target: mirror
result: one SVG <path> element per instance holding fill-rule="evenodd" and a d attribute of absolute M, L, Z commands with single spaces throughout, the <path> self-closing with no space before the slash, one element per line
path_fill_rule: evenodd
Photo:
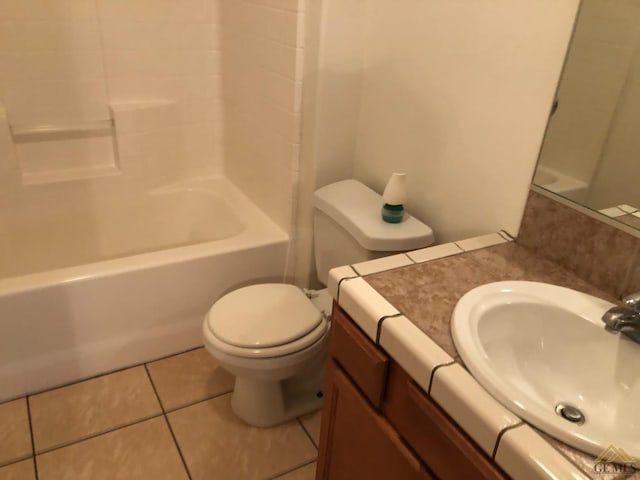
<path fill-rule="evenodd" d="M 640 0 L 582 0 L 581 8 L 542 148 L 534 180 L 534 184 L 586 207 L 640 230 Z"/>

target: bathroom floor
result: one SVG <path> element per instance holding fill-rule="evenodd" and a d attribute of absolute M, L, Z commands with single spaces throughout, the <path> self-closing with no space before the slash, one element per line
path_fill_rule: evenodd
<path fill-rule="evenodd" d="M 202 347 L 184 353 L 30 396 L 0 404 L 0 480 L 148 480 L 274 479 L 283 480 L 312 480 L 315 476 L 320 417 L 319 411 L 270 429 L 249 427 L 234 416 L 229 405 L 233 380 Z"/>

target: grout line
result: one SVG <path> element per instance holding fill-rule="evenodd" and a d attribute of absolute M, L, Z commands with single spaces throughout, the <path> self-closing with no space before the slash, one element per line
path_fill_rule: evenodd
<path fill-rule="evenodd" d="M 357 276 L 345 277 L 341 278 L 338 282 L 337 287 L 337 296 L 336 301 L 340 306 L 340 294 L 341 286 L 343 281 L 352 279 L 361 278 L 359 275 L 355 275 Z M 349 266 L 353 271 L 357 273 L 357 271 L 352 267 L 354 266 L 350 265 Z"/>
<path fill-rule="evenodd" d="M 36 457 L 35 454 L 32 458 L 34 470 L 34 476 L 35 480 L 39 480 L 39 477 L 37 463 Z"/>
<path fill-rule="evenodd" d="M 34 466 L 35 480 L 39 479 L 36 459 L 35 444 L 34 438 L 33 429 L 29 396 L 25 397 L 26 402 L 28 417 L 30 436 L 32 451 L 32 457 Z"/>
<path fill-rule="evenodd" d="M 161 417 L 163 413 L 158 413 L 147 417 L 141 418 L 130 423 L 120 425 L 98 433 L 93 434 L 70 441 L 63 444 L 36 452 L 36 455 L 41 455 L 46 454 L 86 441 L 126 428 L 142 423 L 146 421 Z"/>
<path fill-rule="evenodd" d="M 197 345 L 199 346 L 192 347 L 186 350 L 170 354 L 149 360 L 150 361 L 143 362 L 137 365 L 144 365 L 173 357 L 191 352 L 199 349 L 204 348 L 204 345 Z"/>
<path fill-rule="evenodd" d="M 224 392 L 220 394 L 168 411 L 165 410 L 147 366 L 147 363 L 151 363 L 156 361 L 176 356 L 202 348 L 202 346 L 197 346 L 187 350 L 167 355 L 150 361 L 121 368 L 99 374 L 94 376 L 63 384 L 12 399 L 1 401 L 0 405 L 24 398 L 27 404 L 28 421 L 29 425 L 31 448 L 31 455 L 21 459 L 7 463 L 2 465 L 2 467 L 24 461 L 31 458 L 34 464 L 35 480 L 39 480 L 36 456 L 46 454 L 52 452 L 123 429 L 164 415 L 167 422 L 166 414 L 227 394 L 232 392 Z M 161 409 L 161 413 L 146 417 L 93 434 L 46 449 L 36 452 L 31 413 L 30 398 L 37 395 L 69 386 L 134 368 L 140 367 L 144 367 L 158 401 Z M 178 446 L 179 454 L 186 468 L 182 454 Z M 174 440 L 177 443 L 173 432 L 169 424 L 170 431 Z M 191 480 L 190 474 L 187 468 L 188 479 Z"/>
<path fill-rule="evenodd" d="M 460 253 L 464 253 L 468 251 L 466 250 L 460 246 L 457 242 L 450 242 L 457 246 L 461 251 Z"/>
<path fill-rule="evenodd" d="M 233 390 L 228 391 L 224 392 L 202 399 L 198 400 L 192 402 L 172 409 L 166 410 L 167 414 L 176 412 L 183 409 L 202 403 L 206 402 L 210 400 L 231 394 Z"/>
<path fill-rule="evenodd" d="M 513 425 L 508 426 L 502 429 L 498 434 L 496 438 L 495 443 L 491 457 L 491 459 L 495 461 L 495 457 L 497 453 L 501 440 L 504 434 L 510 430 L 519 427 L 525 423 L 521 420 L 517 423 Z"/>
<path fill-rule="evenodd" d="M 350 266 L 353 271 L 359 276 L 361 277 L 363 276 L 358 270 L 355 266 L 355 264 L 351 264 Z M 340 284 L 340 282 L 337 283 Z"/>
<path fill-rule="evenodd" d="M 454 359 L 453 361 L 446 363 L 440 364 L 436 366 L 432 369 L 429 381 L 429 387 L 427 393 L 427 395 L 431 397 L 431 392 L 436 373 L 440 368 L 453 365 L 457 363 Z"/>
<path fill-rule="evenodd" d="M 148 366 L 145 362 L 144 367 L 145 371 L 149 380 L 155 395 L 161 408 L 162 414 L 166 414 L 166 411 L 164 407 L 163 403 L 157 390 L 155 384 L 151 375 L 148 368 Z"/>
<path fill-rule="evenodd" d="M 0 469 L 1 469 L 8 466 L 23 462 L 28 460 L 33 459 L 34 455 L 32 451 L 23 456 L 9 460 L 5 460 L 1 465 L 0 463 Z"/>
<path fill-rule="evenodd" d="M 203 344 L 198 346 L 193 347 L 186 350 L 174 353 L 147 361 L 104 372 L 96 375 L 84 378 L 70 382 L 57 385 L 44 389 L 29 393 L 28 396 L 34 396 L 51 391 L 74 385 L 87 381 L 103 377 L 109 375 L 122 372 L 123 371 L 136 368 L 144 365 L 176 356 L 188 353 L 198 349 L 203 348 Z M 1 402 L 0 405 L 26 397 L 24 395 L 13 399 Z"/>
<path fill-rule="evenodd" d="M 127 370 L 139 367 L 142 364 L 136 364 L 98 374 L 97 375 L 58 385 L 56 385 L 46 389 L 36 391 L 29 394 L 28 396 L 34 396 L 60 389 L 81 383 L 113 374 L 119 373 Z"/>
<path fill-rule="evenodd" d="M 505 240 L 510 241 L 514 241 L 517 239 L 511 235 L 506 231 L 505 230 L 501 230 L 498 232 Z"/>
<path fill-rule="evenodd" d="M 317 452 L 318 448 L 318 447 L 310 434 L 307 430 L 302 421 L 300 417 L 297 417 L 296 419 L 304 432 L 316 449 Z"/>
<path fill-rule="evenodd" d="M 189 480 L 192 480 L 192 477 L 181 449 L 177 440 L 177 439 L 166 414 L 163 414 L 165 421 L 177 450 L 183 465 L 187 474 Z"/>
<path fill-rule="evenodd" d="M 315 459 L 307 462 L 303 464 L 299 465 L 294 468 L 293 469 L 282 472 L 273 477 L 271 477 L 267 480 L 276 480 L 281 478 L 284 476 L 294 472 L 311 464 L 315 462 L 317 462 L 317 458 Z"/>
<path fill-rule="evenodd" d="M 380 344 L 380 339 L 382 331 L 382 326 L 385 320 L 389 318 L 395 318 L 400 316 L 404 316 L 403 315 L 400 311 L 400 313 L 390 315 L 386 315 L 380 318 L 377 323 L 376 334 L 375 344 L 378 346 L 382 346 Z"/>
<path fill-rule="evenodd" d="M 154 392 L 161 407 L 162 411 L 162 415 L 168 428 L 176 448 L 186 472 L 189 480 L 192 480 L 191 474 L 188 467 L 174 432 L 168 419 L 167 414 L 157 390 L 155 384 L 151 375 L 148 368 L 148 366 L 145 362 L 144 367 Z"/>
<path fill-rule="evenodd" d="M 31 449 L 31 455 L 21 459 L 1 465 L 4 466 L 10 465 L 24 461 L 31 458 L 34 464 L 35 480 L 39 480 L 36 456 L 46 454 L 52 452 L 123 429 L 162 416 L 164 416 L 181 458 L 186 469 L 190 480 L 191 477 L 177 442 L 167 418 L 166 414 L 176 411 L 231 393 L 232 391 L 222 393 L 185 405 L 179 407 L 175 409 L 166 411 L 163 405 L 147 366 L 147 364 L 193 351 L 202 348 L 202 346 L 196 346 L 183 351 L 174 353 L 145 362 L 109 371 L 90 377 L 48 388 L 15 398 L 2 401 L 0 405 L 24 398 L 27 403 L 27 409 L 30 435 Z M 36 453 L 30 403 L 30 397 L 87 381 L 139 367 L 144 367 L 158 401 L 161 409 L 161 413 L 146 417 L 93 434 L 50 448 L 37 452 Z"/>
<path fill-rule="evenodd" d="M 14 397 L 0 401 L 0 406 L 19 400 L 24 399 L 29 395 L 33 395 L 31 394 L 23 394 L 17 397 Z"/>

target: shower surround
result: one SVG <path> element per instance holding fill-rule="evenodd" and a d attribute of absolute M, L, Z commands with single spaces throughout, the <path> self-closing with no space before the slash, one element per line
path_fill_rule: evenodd
<path fill-rule="evenodd" d="M 4 1 L 0 13 L 0 208 L 0 401 L 13 397 L 151 359 L 201 344 L 200 323 L 209 306 L 221 295 L 238 286 L 265 281 L 283 281 L 290 261 L 289 245 L 297 186 L 303 46 L 303 1 L 293 0 L 188 0 L 181 2 L 161 2 L 93 0 L 56 0 L 36 9 L 31 2 Z"/>

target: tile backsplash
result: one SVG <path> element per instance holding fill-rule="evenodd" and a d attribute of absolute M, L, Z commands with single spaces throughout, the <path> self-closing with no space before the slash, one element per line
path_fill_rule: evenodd
<path fill-rule="evenodd" d="M 538 254 L 571 270 L 584 279 L 603 290 L 619 298 L 620 297 L 640 290 L 640 239 L 534 191 L 530 191 L 517 243 L 534 251 Z"/>

